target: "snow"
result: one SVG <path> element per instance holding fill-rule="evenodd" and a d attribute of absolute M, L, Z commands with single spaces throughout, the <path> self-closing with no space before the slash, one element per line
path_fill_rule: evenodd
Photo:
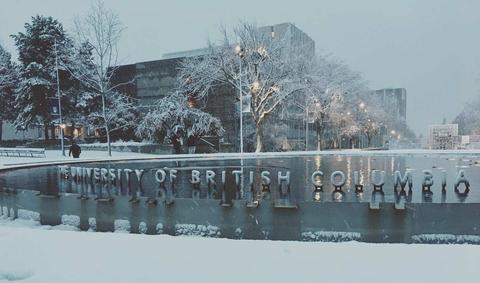
<path fill-rule="evenodd" d="M 215 226 L 210 225 L 206 226 L 205 225 L 185 224 L 176 224 L 175 227 L 175 235 L 178 236 L 190 236 L 211 237 L 221 237 L 220 228 Z"/>
<path fill-rule="evenodd" d="M 442 234 L 423 234 L 417 235 L 412 236 L 413 242 L 418 243 L 441 244 L 466 244 L 464 243 L 473 244 L 480 244 L 480 236 L 472 235 L 462 235 Z"/>
<path fill-rule="evenodd" d="M 265 241 L 216 239 L 197 237 L 175 237 L 164 235 L 154 235 L 77 232 L 19 227 L 0 222 L 0 280 L 21 280 L 26 283 L 87 282 L 248 282 L 387 282 L 407 282 L 411 280 L 417 282 L 475 282 L 478 275 L 478 262 L 480 262 L 480 246 L 469 245 L 383 244 L 373 244 L 354 242 L 333 243 L 313 242 Z M 408 271 L 399 276 L 399 270 L 408 264 Z"/>
<path fill-rule="evenodd" d="M 339 242 L 354 241 L 358 241 L 362 238 L 360 233 L 352 232 L 347 232 L 325 231 L 318 231 L 316 232 L 303 232 L 302 235 L 302 240 L 305 241 L 310 241 L 333 242 Z"/>
<path fill-rule="evenodd" d="M 115 233 L 130 233 L 131 229 L 131 225 L 129 221 L 127 220 L 118 219 L 114 221 L 114 229 Z"/>
<path fill-rule="evenodd" d="M 62 225 L 71 226 L 74 228 L 79 229 L 80 227 L 80 217 L 76 215 L 62 215 L 61 218 L 61 223 Z"/>
<path fill-rule="evenodd" d="M 111 142 L 111 146 L 115 147 L 130 146 L 139 146 L 154 145 L 154 143 L 145 141 L 141 142 L 130 141 L 126 141 L 118 140 L 120 141 Z M 94 142 L 96 143 L 82 144 L 78 144 L 83 148 L 88 148 L 103 147 L 107 147 L 108 144 L 106 143 Z"/>
<path fill-rule="evenodd" d="M 152 158 L 156 156 L 148 154 L 125 152 L 112 152 L 112 157 L 108 157 L 106 151 L 82 151 L 81 157 L 77 159 L 72 159 L 74 158 L 68 156 L 68 149 L 66 152 L 66 156 L 62 156 L 62 152 L 59 150 L 45 150 L 46 156 L 47 157 L 43 158 L 33 157 L 35 158 L 27 157 L 11 157 L 1 156 L 0 161 L 0 169 L 5 168 L 10 168 L 37 165 L 58 163 L 73 162 L 98 161 L 116 160 L 127 159 L 148 158 Z"/>
<path fill-rule="evenodd" d="M 40 213 L 33 211 L 22 209 L 18 209 L 17 214 L 17 216 L 19 219 L 28 220 L 39 222 L 40 220 Z"/>

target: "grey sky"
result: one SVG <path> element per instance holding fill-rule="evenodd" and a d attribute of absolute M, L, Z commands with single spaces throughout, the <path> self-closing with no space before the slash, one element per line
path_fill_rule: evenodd
<path fill-rule="evenodd" d="M 345 61 L 355 70 L 359 71 L 370 83 L 370 88 L 406 87 L 408 100 L 407 118 L 410 126 L 418 133 L 425 133 L 428 124 L 439 122 L 445 117 L 450 120 L 459 112 L 464 104 L 479 94 L 480 84 L 480 0 L 400 0 L 396 1 L 380 0 L 349 1 L 341 0 L 310 1 L 306 0 L 287 1 L 269 0 L 262 1 L 256 0 L 226 1 L 217 0 L 187 1 L 141 0 L 133 1 L 105 0 L 106 5 L 119 14 L 127 28 L 121 42 L 120 51 L 125 63 L 159 59 L 163 53 L 203 47 L 208 37 L 216 38 L 219 25 L 233 26 L 240 20 L 252 21 L 261 26 L 283 22 L 293 22 L 316 41 L 317 51 L 329 52 Z M 14 51 L 13 42 L 8 35 L 23 30 L 23 24 L 28 21 L 30 16 L 37 14 L 50 15 L 62 21 L 67 29 L 71 27 L 74 16 L 84 13 L 88 10 L 91 1 L 53 0 L 12 0 L 2 2 L 0 12 L 0 41 L 9 51 Z"/>

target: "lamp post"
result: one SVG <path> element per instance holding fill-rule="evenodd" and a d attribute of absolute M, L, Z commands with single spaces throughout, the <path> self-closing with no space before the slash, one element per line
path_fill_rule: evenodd
<path fill-rule="evenodd" d="M 358 121 L 362 120 L 360 118 L 361 112 L 365 112 L 366 110 L 366 105 L 364 102 L 360 102 L 357 109 L 357 117 Z M 362 133 L 362 131 L 360 131 L 359 134 L 359 146 L 360 148 L 364 148 L 364 136 Z M 364 127 L 363 126 L 362 124 L 360 128 Z"/>
<path fill-rule="evenodd" d="M 62 121 L 62 113 L 61 100 L 59 82 L 58 62 L 57 44 L 56 39 L 54 39 L 55 57 L 56 73 L 57 89 L 57 93 L 59 112 L 59 119 L 60 135 L 61 141 L 62 155 L 65 156 L 64 139 L 64 128 L 65 126 Z"/>
<path fill-rule="evenodd" d="M 240 153 L 243 154 L 243 103 L 242 82 L 242 63 L 243 51 L 240 45 L 235 46 L 235 52 L 236 54 L 239 58 L 239 95 L 240 103 L 239 101 L 240 107 L 239 105 L 240 119 Z"/>

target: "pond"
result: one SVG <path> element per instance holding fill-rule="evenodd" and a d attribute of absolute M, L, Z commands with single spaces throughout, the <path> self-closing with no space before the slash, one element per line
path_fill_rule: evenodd
<path fill-rule="evenodd" d="M 394 172 L 398 170 L 403 174 L 407 170 L 411 171 L 414 189 L 406 194 L 408 202 L 419 203 L 424 202 L 443 203 L 472 202 L 477 204 L 480 200 L 480 190 L 477 189 L 480 184 L 480 158 L 475 155 L 394 155 L 376 154 L 360 155 L 311 155 L 297 156 L 293 155 L 288 156 L 268 157 L 249 157 L 241 160 L 237 158 L 228 159 L 224 158 L 195 158 L 176 160 L 125 161 L 84 163 L 70 166 L 86 168 L 99 168 L 114 169 L 114 173 L 121 172 L 123 176 L 119 182 L 78 182 L 60 175 L 58 166 L 46 166 L 0 172 L 0 185 L 21 190 L 34 190 L 44 194 L 75 194 L 85 190 L 94 195 L 104 194 L 109 191 L 113 197 L 128 197 L 139 188 L 142 196 L 162 196 L 162 189 L 155 177 L 158 169 L 163 169 L 167 174 L 165 187 L 169 187 L 169 171 L 176 170 L 175 186 L 173 192 L 174 198 L 195 198 L 199 199 L 210 198 L 221 199 L 222 171 L 225 175 L 225 193 L 229 199 L 245 198 L 252 189 L 249 183 L 253 184 L 252 198 L 257 200 L 274 196 L 279 190 L 277 177 L 279 172 L 283 177 L 290 171 L 290 184 L 289 199 L 298 202 L 370 202 L 373 190 L 371 179 L 373 170 L 385 170 L 385 183 L 382 194 L 382 202 L 395 202 L 396 196 L 393 183 Z M 456 193 L 453 188 L 455 179 L 459 170 L 463 170 L 471 185 L 471 189 L 468 194 Z M 335 190 L 330 181 L 330 175 L 336 171 L 343 171 L 347 180 L 341 190 Z M 429 194 L 422 193 L 423 170 L 432 170 L 434 183 Z M 320 169 L 324 174 L 322 180 L 323 190 L 316 190 L 312 180 L 312 174 Z M 365 186 L 361 192 L 355 190 L 353 176 L 355 171 L 358 171 L 359 181 Z M 268 171 L 271 182 L 269 188 L 262 186 L 262 171 Z M 200 183 L 194 186 L 191 182 L 193 169 L 200 172 Z M 215 181 L 216 187 L 209 187 L 206 178 L 207 170 L 216 175 L 210 179 Z M 240 170 L 243 168 L 244 179 L 236 186 L 236 170 Z M 446 191 L 442 193 L 442 170 L 446 170 L 447 182 Z M 142 171 L 140 184 L 135 173 L 135 169 Z M 129 178 L 125 178 L 126 173 L 125 169 L 132 169 Z M 249 179 L 253 175 L 253 182 Z M 281 186 L 285 189 L 285 183 Z"/>

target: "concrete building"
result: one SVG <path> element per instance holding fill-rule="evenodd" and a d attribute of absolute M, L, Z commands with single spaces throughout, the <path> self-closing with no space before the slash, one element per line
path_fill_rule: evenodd
<path fill-rule="evenodd" d="M 381 103 L 384 108 L 385 112 L 391 115 L 392 121 L 395 121 L 402 125 L 406 126 L 406 116 L 407 94 L 405 88 L 386 88 L 384 89 L 373 90 L 368 93 L 381 101 Z"/>

